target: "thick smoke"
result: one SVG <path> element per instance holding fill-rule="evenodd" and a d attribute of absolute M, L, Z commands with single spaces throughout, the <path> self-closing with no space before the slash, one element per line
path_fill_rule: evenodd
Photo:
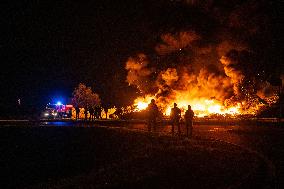
<path fill-rule="evenodd" d="M 261 66 L 257 66 L 259 60 L 248 40 L 244 38 L 241 34 L 245 33 L 249 36 L 257 35 L 259 29 L 256 23 L 260 21 L 259 15 L 253 15 L 255 22 L 251 23 L 243 20 L 242 13 L 246 6 L 250 8 L 251 4 L 244 3 L 244 7 L 231 8 L 229 12 L 217 14 L 216 12 L 208 14 L 219 21 L 219 25 L 213 33 L 208 36 L 197 32 L 198 30 L 194 28 L 180 31 L 170 32 L 166 32 L 160 36 L 160 40 L 154 48 L 155 54 L 150 57 L 157 57 L 153 60 L 148 59 L 145 54 L 139 54 L 135 57 L 130 57 L 125 65 L 128 72 L 127 79 L 128 83 L 137 87 L 142 94 L 148 94 L 154 96 L 161 107 L 165 106 L 177 100 L 184 101 L 204 100 L 213 99 L 228 107 L 237 105 L 240 105 L 243 112 L 255 112 L 261 106 L 267 104 L 275 103 L 277 99 L 277 90 L 266 81 Z M 214 4 L 202 4 L 201 1 L 186 1 L 191 6 L 201 7 L 206 11 L 210 11 L 208 8 Z M 253 12 L 250 14 L 255 14 L 257 7 L 253 7 Z M 217 11 L 221 12 L 222 9 L 216 9 Z M 150 61 L 153 68 L 149 67 Z M 226 15 L 226 19 L 222 17 Z"/>
<path fill-rule="evenodd" d="M 146 55 L 142 53 L 140 53 L 134 57 L 130 57 L 127 62 L 125 68 L 128 72 L 127 76 L 127 80 L 126 81 L 130 84 L 128 85 L 133 85 L 137 87 L 139 90 L 145 94 L 147 94 L 150 90 L 152 88 L 150 76 L 153 73 L 154 69 L 149 67 L 148 65 L 149 63 L 148 59 Z"/>
<path fill-rule="evenodd" d="M 238 60 L 238 52 L 236 51 L 232 51 L 226 56 L 222 56 L 220 60 L 220 61 L 224 66 L 224 70 L 226 75 L 230 78 L 233 85 L 234 93 L 235 94 L 239 96 L 241 94 L 242 84 L 245 78 L 245 76 L 243 70 L 246 67 L 241 65 L 243 63 Z"/>
<path fill-rule="evenodd" d="M 198 40 L 200 37 L 195 32 L 189 31 L 187 32 L 182 32 L 178 33 L 175 35 L 169 34 L 171 33 L 163 34 L 161 37 L 162 43 L 156 46 L 155 51 L 160 55 L 166 55 L 175 51 L 181 50 L 182 49 L 188 46 L 194 41 Z"/>

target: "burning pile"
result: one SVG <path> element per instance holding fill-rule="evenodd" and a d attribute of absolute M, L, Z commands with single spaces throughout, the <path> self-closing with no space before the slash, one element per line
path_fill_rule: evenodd
<path fill-rule="evenodd" d="M 131 85 L 136 86 L 139 91 L 141 96 L 136 99 L 134 103 L 137 112 L 146 108 L 152 98 L 155 99 L 157 104 L 165 115 L 169 115 L 173 103 L 176 102 L 183 112 L 188 106 L 186 105 L 191 105 L 197 116 L 201 117 L 213 114 L 228 114 L 232 115 L 245 114 L 254 114 L 262 107 L 276 102 L 278 98 L 277 93 L 277 88 L 273 87 L 266 81 L 262 77 L 264 73 L 260 70 L 255 70 L 255 56 L 245 44 L 231 40 L 223 39 L 219 39 L 219 42 L 209 43 L 205 43 L 202 36 L 193 31 L 183 31 L 174 33 L 168 33 L 161 35 L 161 41 L 155 46 L 155 53 L 148 55 L 141 53 L 129 58 L 125 67 L 128 73 L 127 78 L 127 82 Z"/>

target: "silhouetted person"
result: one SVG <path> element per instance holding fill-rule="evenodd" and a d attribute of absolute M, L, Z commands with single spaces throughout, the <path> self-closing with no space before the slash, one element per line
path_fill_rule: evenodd
<path fill-rule="evenodd" d="M 101 118 L 101 113 L 102 111 L 100 106 L 96 106 L 95 109 L 96 119 L 101 119 L 102 117 Z"/>
<path fill-rule="evenodd" d="M 186 110 L 184 118 L 185 118 L 186 132 L 186 136 L 188 137 L 192 137 L 193 121 L 192 122 L 194 115 L 193 109 L 192 111 L 190 104 L 189 106 L 188 104 L 188 110 Z"/>
<path fill-rule="evenodd" d="M 89 121 L 94 121 L 94 108 L 92 107 L 90 108 L 89 109 L 89 113 L 90 113 L 89 117 Z"/>
<path fill-rule="evenodd" d="M 87 117 L 88 113 L 86 106 L 84 109 L 85 121 L 87 121 Z"/>
<path fill-rule="evenodd" d="M 154 99 L 152 99 L 150 104 L 149 104 L 147 108 L 148 120 L 148 131 L 150 132 L 153 127 L 154 131 L 156 131 L 157 121 L 157 115 L 158 117 L 159 110 L 156 104 Z"/>
<path fill-rule="evenodd" d="M 174 108 L 171 109 L 170 120 L 171 118 L 172 132 L 173 136 L 174 134 L 174 127 L 177 126 L 178 128 L 178 132 L 179 136 L 181 132 L 180 129 L 180 122 L 181 114 L 181 110 L 178 108 L 176 103 L 174 103 Z"/>
<path fill-rule="evenodd" d="M 106 117 L 105 116 L 106 120 L 108 118 L 107 114 L 108 116 L 108 108 L 105 107 L 104 110 Z"/>
<path fill-rule="evenodd" d="M 97 115 L 96 108 L 94 108 L 93 117 L 94 121 L 96 119 Z"/>
<path fill-rule="evenodd" d="M 99 119 L 102 119 L 101 112 L 102 114 L 102 109 L 99 105 L 98 110 L 98 115 Z"/>
<path fill-rule="evenodd" d="M 76 118 L 77 121 L 79 118 L 80 109 L 77 105 L 75 108 Z"/>
<path fill-rule="evenodd" d="M 97 119 L 98 117 L 98 112 L 97 105 L 94 109 L 94 118 Z"/>

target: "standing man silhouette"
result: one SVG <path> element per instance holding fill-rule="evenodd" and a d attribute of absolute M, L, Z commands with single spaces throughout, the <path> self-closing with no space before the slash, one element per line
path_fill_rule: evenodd
<path fill-rule="evenodd" d="M 75 108 L 76 118 L 77 121 L 79 118 L 80 109 L 77 105 Z"/>
<path fill-rule="evenodd" d="M 181 110 L 178 108 L 176 103 L 174 103 L 174 107 L 171 109 L 170 120 L 171 118 L 172 131 L 172 135 L 174 135 L 174 129 L 175 125 L 177 126 L 178 130 L 179 137 L 181 133 L 180 126 Z"/>
<path fill-rule="evenodd" d="M 102 110 L 101 106 L 97 106 L 97 111 L 98 119 L 102 119 L 102 118 L 101 114 Z"/>
<path fill-rule="evenodd" d="M 94 109 L 95 108 L 91 107 L 89 109 L 89 115 L 90 113 L 89 117 L 89 121 L 94 121 Z"/>
<path fill-rule="evenodd" d="M 83 120 L 87 121 L 88 113 L 88 108 L 86 106 L 84 109 L 84 113 L 85 119 Z"/>
<path fill-rule="evenodd" d="M 157 122 L 157 118 L 159 111 L 159 110 L 156 104 L 154 99 L 152 99 L 150 104 L 149 104 L 147 108 L 148 118 L 148 130 L 150 133 L 152 128 L 153 128 L 155 132 L 156 130 Z"/>
<path fill-rule="evenodd" d="M 193 109 L 192 111 L 190 104 L 189 106 L 188 104 L 188 110 L 186 110 L 184 118 L 185 118 L 186 132 L 186 136 L 191 138 L 192 137 L 193 121 L 192 122 L 194 115 Z"/>
<path fill-rule="evenodd" d="M 106 115 L 105 119 L 108 119 L 108 108 L 106 107 L 104 107 L 105 117 Z"/>

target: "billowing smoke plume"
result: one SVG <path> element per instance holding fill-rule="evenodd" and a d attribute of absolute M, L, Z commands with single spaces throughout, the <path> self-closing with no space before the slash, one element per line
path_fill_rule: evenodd
<path fill-rule="evenodd" d="M 200 39 L 200 35 L 199 37 L 195 32 L 189 31 L 187 32 L 182 32 L 178 33 L 175 35 L 169 34 L 171 33 L 163 34 L 161 37 L 163 43 L 156 46 L 155 51 L 160 55 L 166 55 L 175 51 L 177 51 L 187 47 L 188 46 L 194 41 Z"/>
<path fill-rule="evenodd" d="M 266 81 L 261 66 L 257 66 L 259 60 L 249 42 L 236 34 L 234 30 L 228 30 L 227 28 L 249 30 L 249 36 L 257 35 L 258 27 L 253 24 L 242 21 L 241 12 L 245 10 L 239 7 L 226 14 L 228 18 L 225 23 L 224 19 L 219 19 L 222 15 L 215 12 L 212 15 L 220 20 L 220 27 L 215 30 L 219 32 L 214 33 L 209 36 L 199 33 L 194 28 L 180 31 L 170 32 L 166 32 L 160 36 L 160 40 L 154 48 L 155 54 L 148 57 L 154 57 L 150 59 L 144 54 L 139 54 L 135 57 L 130 57 L 125 65 L 128 72 L 127 79 L 128 83 L 137 87 L 142 94 L 147 94 L 155 97 L 160 107 L 165 108 L 171 103 L 177 101 L 195 102 L 215 100 L 225 107 L 235 106 L 237 105 L 245 112 L 255 112 L 261 106 L 267 104 L 275 103 L 277 99 L 277 90 Z M 196 1 L 187 1 L 187 3 L 193 6 L 202 6 Z M 202 5 L 203 8 L 214 6 L 210 4 Z M 256 15 L 255 20 L 260 21 Z M 149 68 L 150 62 L 153 66 Z"/>
<path fill-rule="evenodd" d="M 153 73 L 154 69 L 148 67 L 149 62 L 147 57 L 145 54 L 141 53 L 134 57 L 130 57 L 127 62 L 125 68 L 128 72 L 127 77 L 127 82 L 131 85 L 135 85 L 139 90 L 145 94 L 146 94 L 151 90 L 152 86 L 150 83 L 151 83 L 150 75 Z"/>
<path fill-rule="evenodd" d="M 244 63 L 239 60 L 239 56 L 237 51 L 231 51 L 231 52 L 226 55 L 227 56 L 222 56 L 222 58 L 220 60 L 224 67 L 225 74 L 230 78 L 233 85 L 234 93 L 235 94 L 239 96 L 241 94 L 242 86 L 243 82 L 245 78 L 244 72 L 245 66 L 243 65 Z"/>

